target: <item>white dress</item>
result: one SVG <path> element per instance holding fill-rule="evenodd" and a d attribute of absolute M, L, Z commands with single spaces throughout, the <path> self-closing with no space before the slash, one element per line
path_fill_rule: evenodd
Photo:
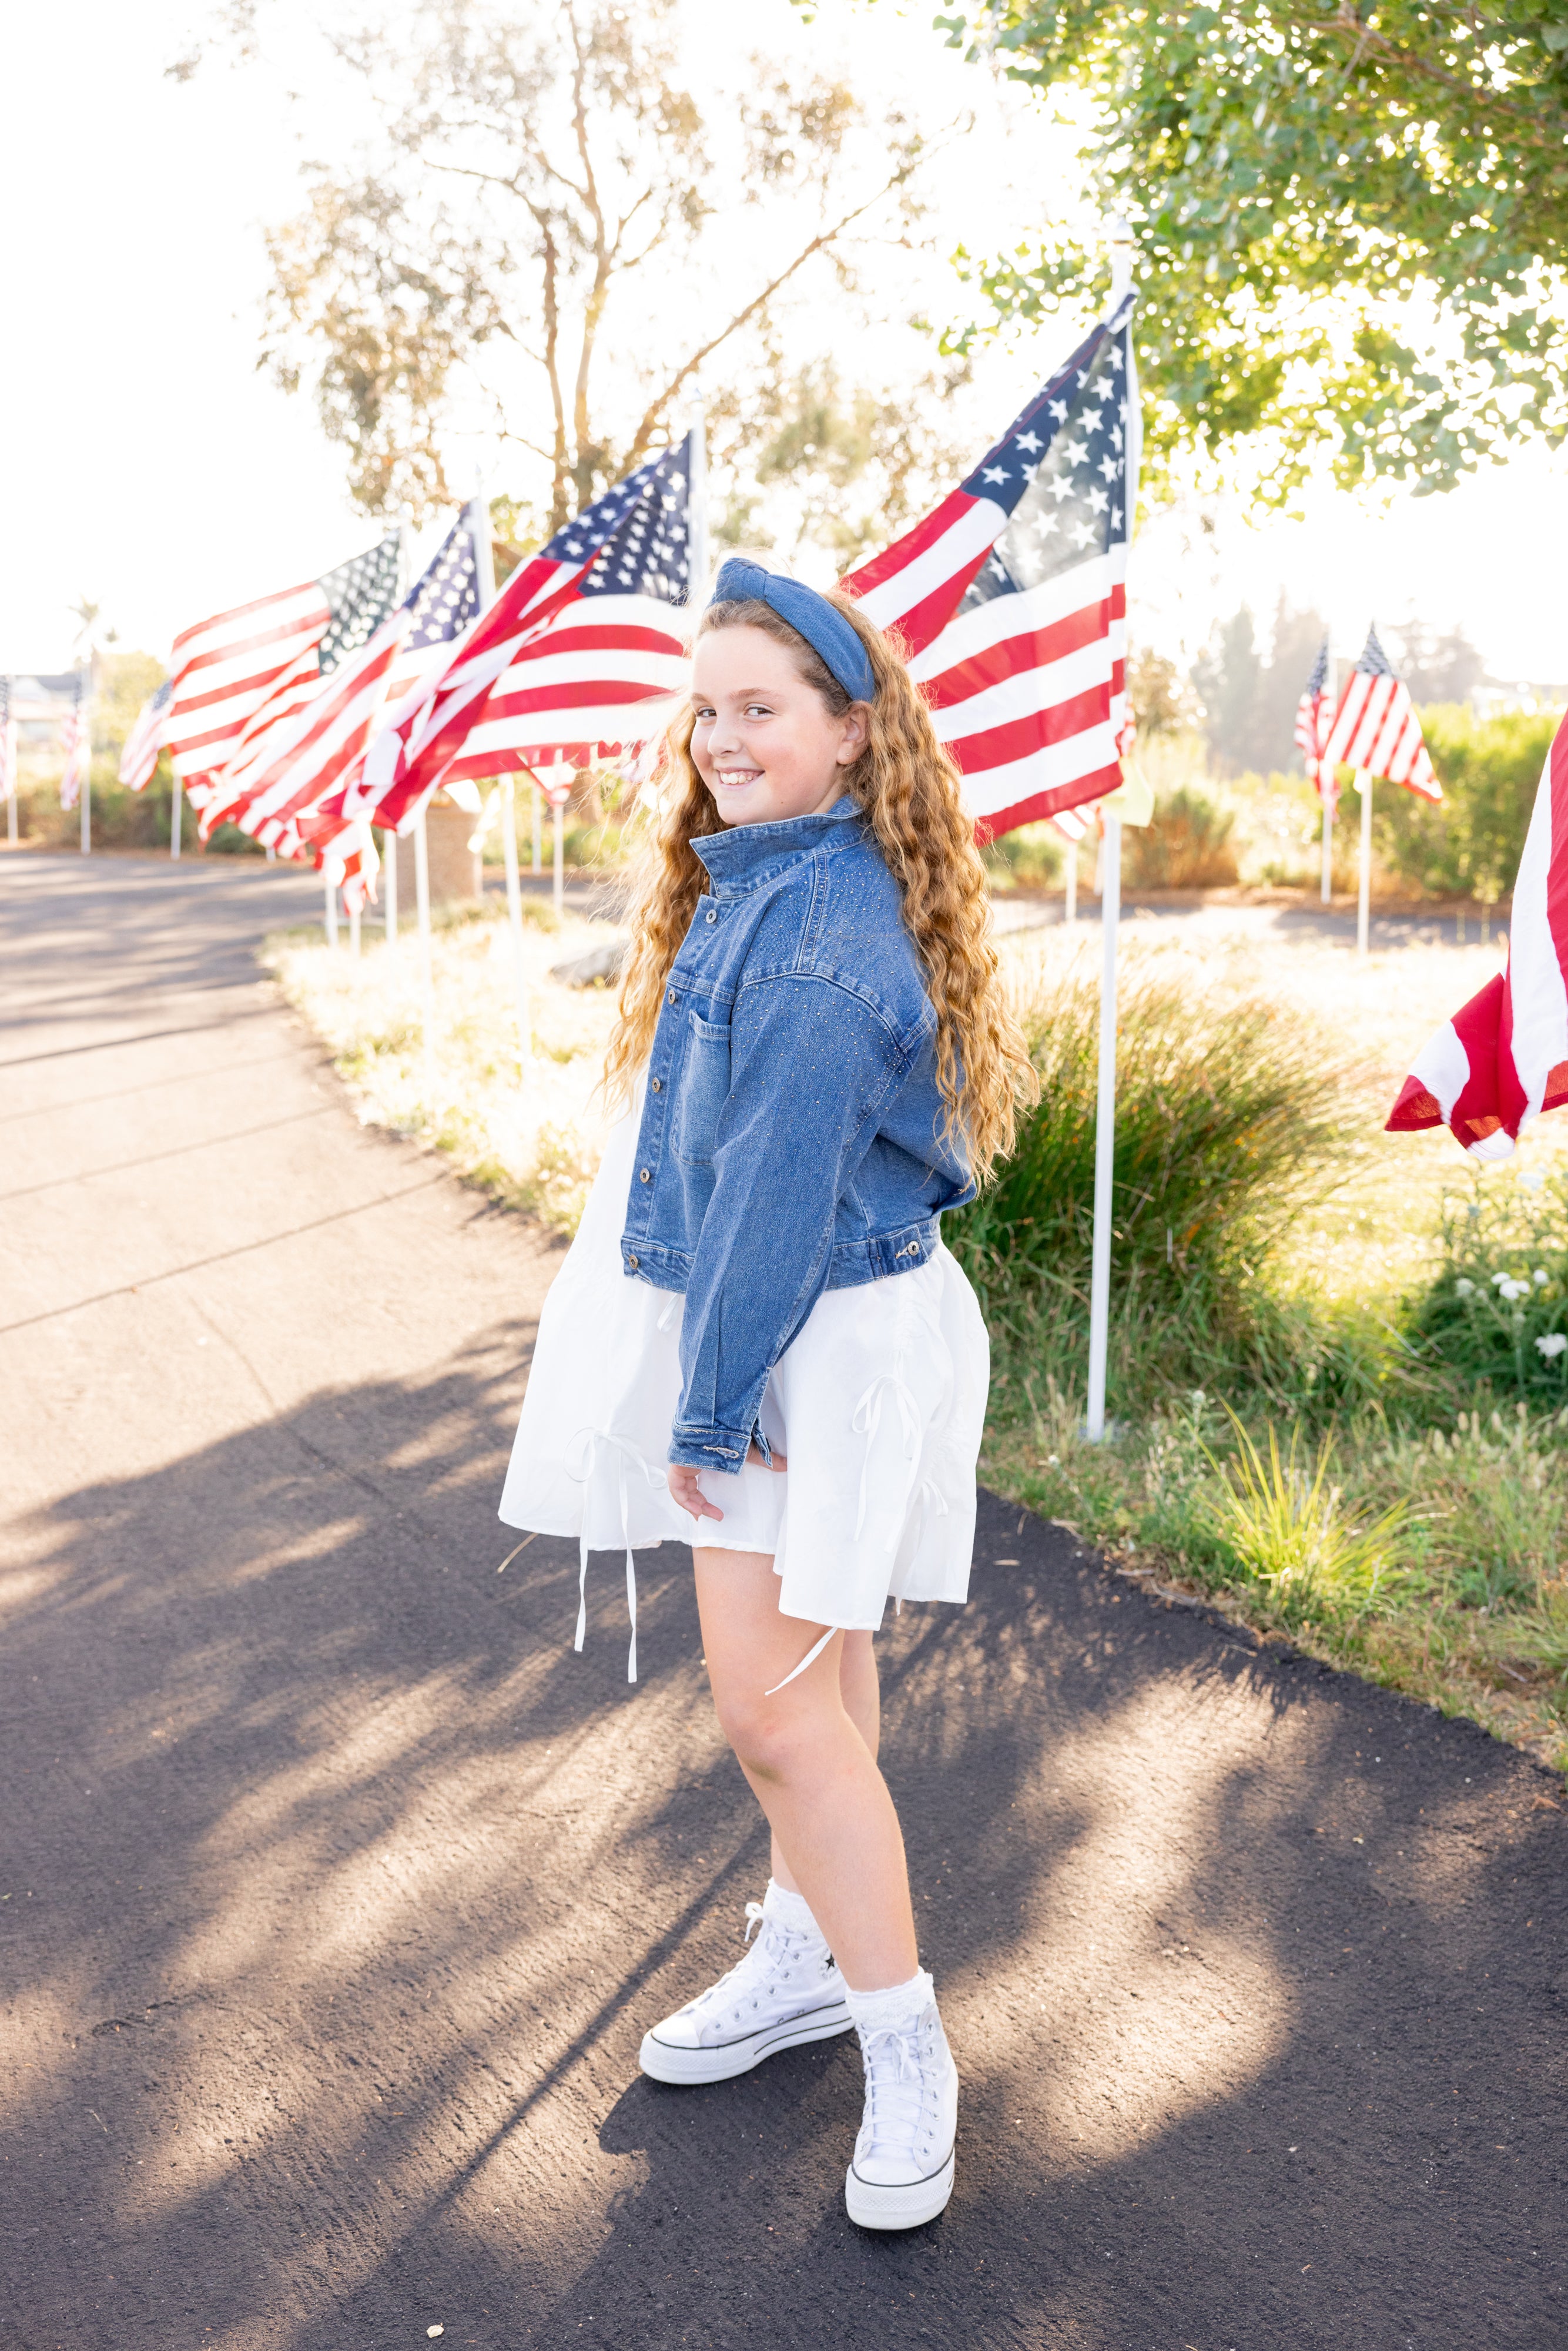
<path fill-rule="evenodd" d="M 632 1110 L 612 1126 L 580 1228 L 547 1298 L 498 1514 L 507 1526 L 579 1540 L 583 1593 L 591 1550 L 624 1551 L 632 1639 L 628 1678 L 635 1680 L 635 1549 L 665 1541 L 699 1542 L 772 1555 L 782 1612 L 823 1633 L 797 1672 L 837 1629 L 875 1629 L 890 1599 L 963 1603 L 967 1595 L 976 1510 L 976 1468 L 988 1387 L 988 1339 L 977 1302 L 961 1267 L 943 1246 L 914 1270 L 823 1293 L 769 1377 L 759 1416 L 769 1444 L 789 1458 L 786 1471 L 747 1462 L 736 1476 L 704 1471 L 703 1490 L 725 1516 L 697 1522 L 669 1495 L 664 1469 L 682 1384 L 678 1353 L 685 1297 L 625 1277 L 620 1254 L 641 1115 L 641 1085 Z M 582 1646 L 586 1610 L 580 1603 L 575 1646 Z"/>

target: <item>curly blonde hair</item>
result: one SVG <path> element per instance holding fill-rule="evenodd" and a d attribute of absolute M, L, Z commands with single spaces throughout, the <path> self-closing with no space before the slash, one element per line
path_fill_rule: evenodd
<path fill-rule="evenodd" d="M 1021 1030 L 1003 1000 L 982 862 L 961 799 L 957 766 L 936 737 L 927 704 L 911 677 L 898 641 L 870 623 L 849 596 L 832 590 L 828 599 L 855 631 L 866 648 L 876 684 L 864 749 L 844 773 L 844 786 L 863 810 L 901 892 L 904 924 L 920 956 L 936 1019 L 936 1079 L 945 1107 L 945 1139 L 960 1143 L 978 1185 L 1013 1148 L 1018 1105 L 1038 1099 L 1038 1082 Z M 662 810 L 645 841 L 631 899 L 632 940 L 605 1067 L 610 1099 L 625 1100 L 634 1073 L 650 1052 L 666 980 L 708 880 L 692 842 L 727 830 L 691 757 L 694 715 L 688 710 L 667 730 L 661 766 Z M 834 718 L 849 712 L 852 699 L 808 642 L 764 601 L 746 600 L 712 605 L 704 613 L 697 634 L 740 626 L 758 628 L 786 648 Z"/>

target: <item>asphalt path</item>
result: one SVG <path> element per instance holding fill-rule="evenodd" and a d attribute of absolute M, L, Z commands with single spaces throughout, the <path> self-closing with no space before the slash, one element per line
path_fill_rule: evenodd
<path fill-rule="evenodd" d="M 970 1607 L 906 1612 L 885 1634 L 886 1764 L 905 1823 L 921 1927 L 964 2078 L 957 2193 L 941 2221 L 904 2238 L 863 2237 L 843 2217 L 841 2183 L 859 2110 L 857 2055 L 841 2040 L 701 2093 L 661 2089 L 635 2070 L 643 2028 L 732 1961 L 766 1862 L 756 1811 L 711 1722 L 685 1555 L 643 1554 L 640 1687 L 628 1689 L 618 1562 L 597 1561 L 588 1650 L 572 1654 L 576 1557 L 539 1538 L 510 1562 L 494 1508 L 556 1248 L 451 1181 L 430 1155 L 359 1128 L 317 1048 L 256 974 L 263 931 L 317 910 L 314 886 L 262 868 L 19 854 L 0 861 L 0 1422 L 3 1442 L 0 2345 L 20 2351 L 392 2351 L 401 2346 L 742 2347 L 1071 2346 L 1071 2351 L 1545 2351 L 1568 2340 L 1563 2212 L 1568 2176 L 1568 1886 L 1561 1783 L 1482 1734 L 1148 1594 L 1053 1527 L 984 1497 Z"/>

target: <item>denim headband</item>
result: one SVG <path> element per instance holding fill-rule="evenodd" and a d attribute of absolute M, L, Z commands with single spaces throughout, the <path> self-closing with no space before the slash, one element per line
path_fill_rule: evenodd
<path fill-rule="evenodd" d="M 777 612 L 814 648 L 832 675 L 853 701 L 869 703 L 875 697 L 876 684 L 870 660 L 861 638 L 839 611 L 816 590 L 784 575 L 768 572 L 761 566 L 732 556 L 722 564 L 714 589 L 714 602 L 762 601 Z"/>

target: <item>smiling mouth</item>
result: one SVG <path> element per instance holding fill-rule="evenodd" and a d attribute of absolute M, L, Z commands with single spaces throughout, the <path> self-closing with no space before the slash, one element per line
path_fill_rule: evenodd
<path fill-rule="evenodd" d="M 716 769 L 716 778 L 719 784 L 729 789 L 744 788 L 760 779 L 763 771 L 753 768 L 720 768 Z"/>

